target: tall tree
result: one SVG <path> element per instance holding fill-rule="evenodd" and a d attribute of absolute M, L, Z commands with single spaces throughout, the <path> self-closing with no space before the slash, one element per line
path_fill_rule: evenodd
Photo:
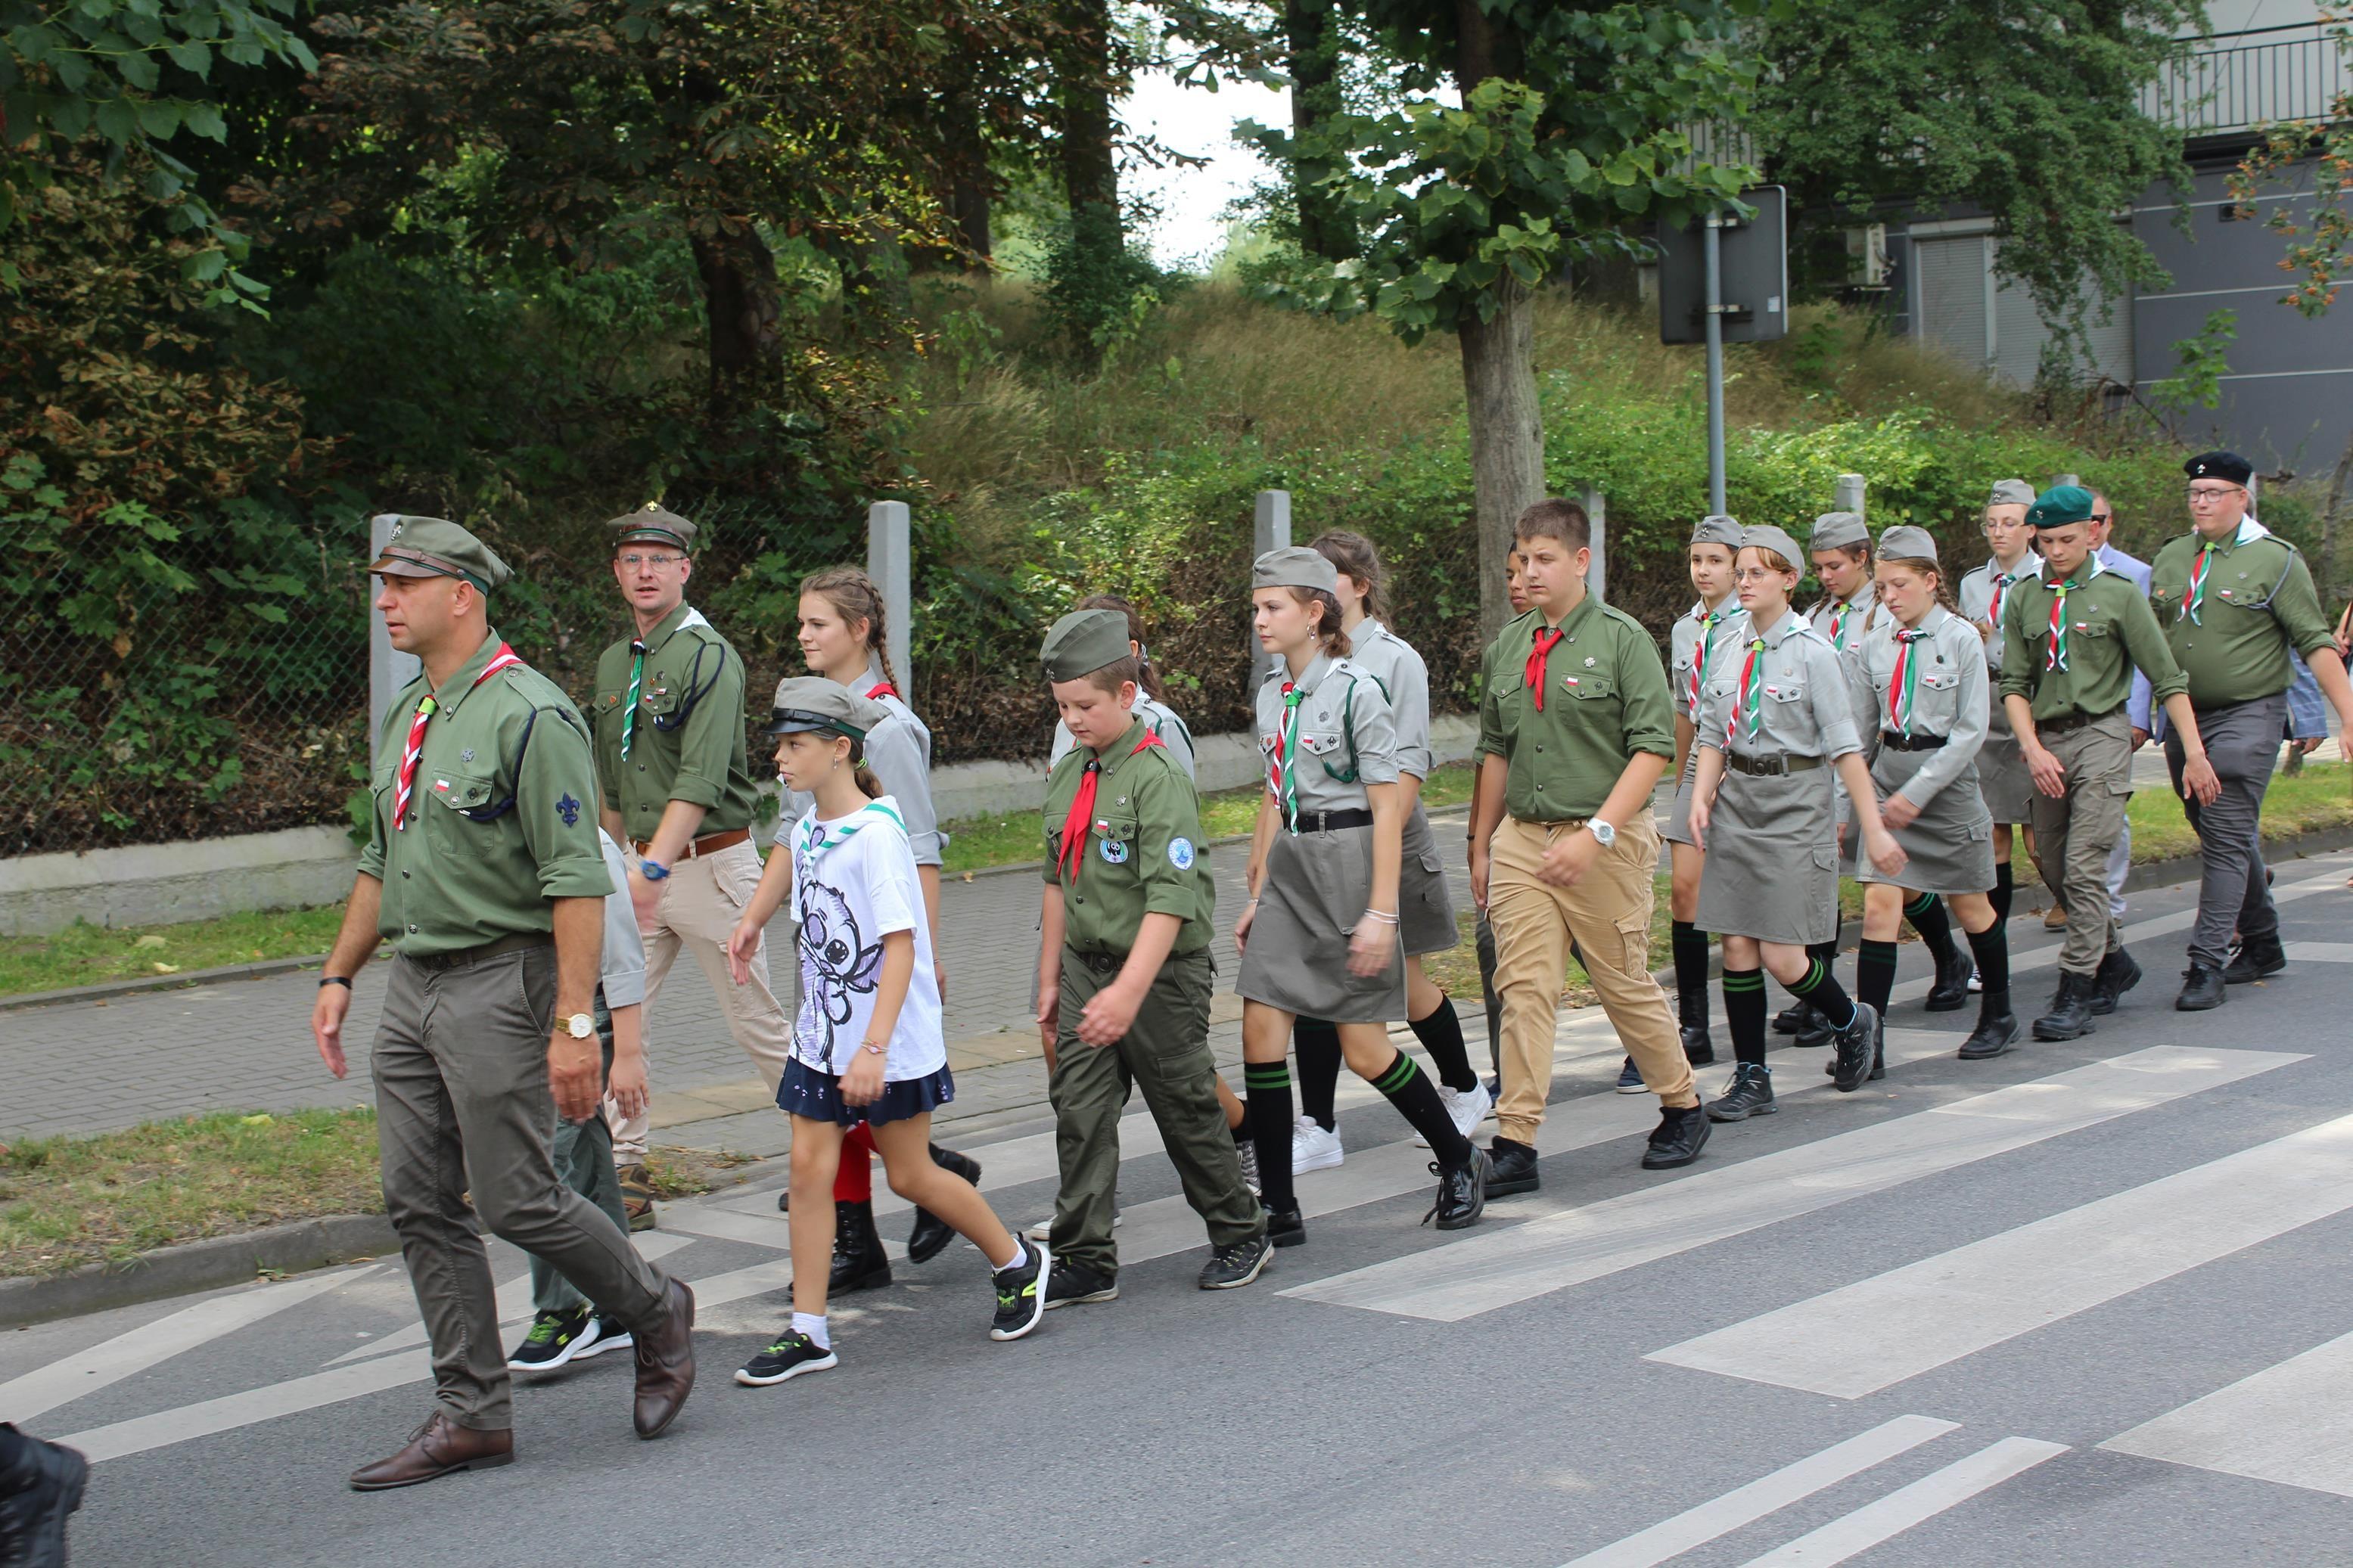
<path fill-rule="evenodd" d="M 1322 143 L 1325 119 L 1345 108 L 1340 90 L 1341 20 L 1335 0 L 1284 0 L 1282 22 L 1294 142 L 1303 145 Z M 1337 209 L 1319 182 L 1332 171 L 1317 166 L 1296 169 L 1293 181 L 1300 247 L 1311 258 L 1335 263 L 1356 255 L 1356 237 L 1345 213 Z"/>

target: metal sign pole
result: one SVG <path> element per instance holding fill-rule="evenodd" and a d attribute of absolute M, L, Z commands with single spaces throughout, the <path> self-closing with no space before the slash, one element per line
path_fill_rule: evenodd
<path fill-rule="evenodd" d="M 1704 219 L 1704 314 L 1710 514 L 1721 515 L 1726 512 L 1720 233 L 1726 220 L 1712 213 Z"/>

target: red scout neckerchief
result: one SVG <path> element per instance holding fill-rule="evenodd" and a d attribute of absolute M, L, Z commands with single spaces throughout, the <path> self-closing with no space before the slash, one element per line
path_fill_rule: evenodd
<path fill-rule="evenodd" d="M 1059 874 L 1064 880 L 1074 884 L 1094 810 L 1101 771 L 1100 760 L 1091 756 L 1082 769 L 1082 778 L 1062 827 L 1062 840 L 1057 863 Z M 1159 736 L 1148 731 L 1128 754 L 1132 756 L 1145 750 L 1165 745 Z"/>
<path fill-rule="evenodd" d="M 1534 635 L 1531 652 L 1524 670 L 1524 682 L 1530 689 L 1535 710 L 1542 712 L 1548 651 L 1560 643 L 1566 634 L 1561 629 L 1539 630 Z"/>

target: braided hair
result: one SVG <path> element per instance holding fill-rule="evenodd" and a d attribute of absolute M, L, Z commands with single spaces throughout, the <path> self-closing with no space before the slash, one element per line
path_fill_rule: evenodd
<path fill-rule="evenodd" d="M 895 689 L 900 686 L 888 652 L 887 608 L 880 589 L 864 571 L 852 566 L 837 566 L 816 572 L 803 580 L 801 593 L 821 595 L 849 623 L 866 622 L 864 641 L 881 666 L 884 679 Z"/>

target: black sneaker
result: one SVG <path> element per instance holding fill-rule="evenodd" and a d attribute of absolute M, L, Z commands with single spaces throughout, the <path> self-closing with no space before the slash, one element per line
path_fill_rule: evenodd
<path fill-rule="evenodd" d="M 1111 1301 L 1116 1299 L 1119 1293 L 1115 1280 L 1067 1259 L 1053 1263 L 1049 1273 L 1043 1310 L 1051 1310 L 1072 1305 Z"/>
<path fill-rule="evenodd" d="M 574 1361 L 585 1360 L 612 1350 L 632 1349 L 634 1345 L 633 1334 L 617 1322 L 605 1319 L 600 1313 L 592 1317 L 588 1329 L 580 1337 L 573 1353 Z"/>
<path fill-rule="evenodd" d="M 1836 1055 L 1833 1085 L 1839 1092 L 1852 1092 L 1866 1080 L 1879 1054 L 1881 1045 L 1880 1020 L 1876 1008 L 1856 1001 L 1849 1026 L 1835 1032 Z"/>
<path fill-rule="evenodd" d="M 734 1382 L 744 1386 L 769 1386 L 805 1373 L 832 1369 L 839 1363 L 831 1349 L 820 1349 L 804 1333 L 786 1331 L 735 1372 Z"/>
<path fill-rule="evenodd" d="M 1439 1191 L 1431 1210 L 1424 1217 L 1425 1224 L 1433 1220 L 1440 1230 L 1464 1229 L 1475 1225 L 1482 1215 L 1485 1200 L 1485 1182 L 1490 1163 L 1486 1152 L 1473 1145 L 1468 1161 L 1458 1166 L 1443 1167 L 1432 1161 L 1429 1169 L 1440 1177 Z"/>
<path fill-rule="evenodd" d="M 32 1437 L 11 1426 L 2 1427 L 18 1439 L 15 1459 L 0 1471 L 0 1548 L 8 1564 L 25 1563 L 33 1568 L 62 1568 L 67 1561 L 66 1525 L 69 1517 L 81 1506 L 88 1475 L 88 1461 L 79 1450 Z"/>
<path fill-rule="evenodd" d="M 558 1369 L 575 1358 L 593 1326 L 595 1314 L 591 1307 L 586 1304 L 566 1311 L 540 1310 L 522 1341 L 510 1354 L 506 1363 L 509 1371 L 522 1373 L 544 1373 Z"/>
<path fill-rule="evenodd" d="M 989 1333 L 992 1341 L 1009 1342 L 1024 1338 L 1035 1329 L 1049 1306 L 1045 1288 L 1050 1278 L 1051 1257 L 1046 1243 L 1030 1241 L 1023 1243 L 1026 1255 L 1015 1263 L 994 1272 L 992 1278 L 997 1305 Z"/>
<path fill-rule="evenodd" d="M 1267 1267 L 1273 1250 L 1271 1242 L 1263 1235 L 1215 1250 L 1198 1276 L 1198 1288 L 1206 1290 L 1237 1289 L 1252 1283 Z"/>
<path fill-rule="evenodd" d="M 1266 1215 L 1266 1234 L 1271 1245 L 1279 1247 L 1303 1245 L 1307 1237 L 1302 1212 L 1296 1205 L 1281 1211 L 1265 1208 L 1261 1198 L 1261 1207 Z"/>
<path fill-rule="evenodd" d="M 1712 1130 L 1711 1121 L 1698 1103 L 1687 1108 L 1662 1107 L 1661 1122 L 1651 1135 L 1640 1165 L 1648 1171 L 1677 1168 L 1694 1163 L 1708 1140 Z"/>
<path fill-rule="evenodd" d="M 1778 1111 L 1771 1083 L 1770 1069 L 1763 1064 L 1736 1063 L 1735 1074 L 1723 1095 L 1705 1105 L 1705 1112 L 1710 1121 L 1731 1122 Z"/>
<path fill-rule="evenodd" d="M 1616 1081 L 1616 1091 L 1621 1094 L 1637 1094 L 1645 1092 L 1646 1086 L 1640 1071 L 1632 1061 L 1630 1056 L 1626 1056 L 1623 1060 L 1620 1072 Z"/>
<path fill-rule="evenodd" d="M 1537 1152 L 1533 1146 L 1497 1135 L 1492 1141 L 1487 1152 L 1490 1164 L 1483 1190 L 1491 1199 L 1539 1190 L 1541 1178 L 1537 1166 Z"/>
<path fill-rule="evenodd" d="M 2284 946 L 2274 932 L 2270 937 L 2246 940 L 2232 953 L 2223 972 L 2226 985 L 2250 984 L 2283 971 L 2286 966 Z"/>

